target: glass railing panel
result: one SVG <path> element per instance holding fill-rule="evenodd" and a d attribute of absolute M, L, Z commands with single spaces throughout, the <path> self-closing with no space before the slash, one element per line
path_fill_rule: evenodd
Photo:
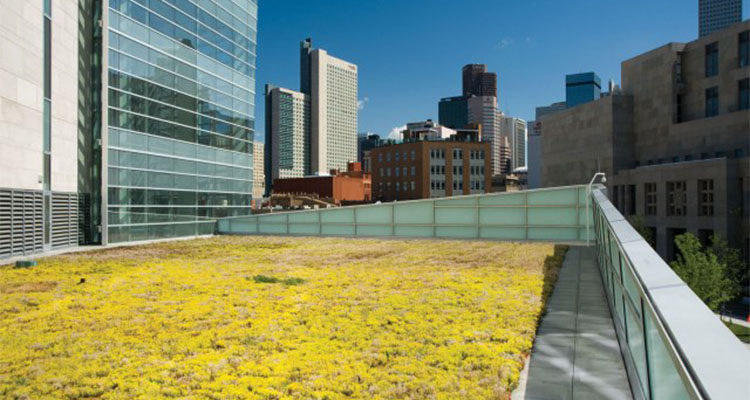
<path fill-rule="evenodd" d="M 647 311 L 645 315 L 646 335 L 648 344 L 647 349 L 649 370 L 651 374 L 651 394 L 653 399 L 664 400 L 678 400 L 690 398 L 682 378 L 678 372 L 663 339 L 658 330 L 656 324 L 656 320 L 651 312 Z"/>

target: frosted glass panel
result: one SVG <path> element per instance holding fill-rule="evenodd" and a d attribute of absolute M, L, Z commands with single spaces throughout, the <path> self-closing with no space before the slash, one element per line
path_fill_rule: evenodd
<path fill-rule="evenodd" d="M 392 236 L 392 230 L 391 226 L 373 226 L 363 225 L 357 227 L 357 236 Z"/>
<path fill-rule="evenodd" d="M 577 218 L 575 210 L 576 209 L 566 208 L 548 207 L 550 208 L 529 208 L 528 213 L 529 225 L 576 225 Z"/>
<path fill-rule="evenodd" d="M 286 223 L 287 221 L 287 214 L 283 213 L 278 213 L 280 214 L 270 214 L 259 216 L 258 217 L 259 222 L 264 223 Z"/>
<path fill-rule="evenodd" d="M 577 189 L 573 188 L 571 189 L 545 190 L 536 192 L 532 191 L 527 192 L 529 205 L 566 205 L 568 204 L 575 205 L 578 199 Z"/>
<path fill-rule="evenodd" d="M 258 229 L 259 233 L 266 233 L 266 234 L 270 233 L 279 234 L 286 233 L 287 225 L 285 224 L 266 224 L 260 223 Z"/>
<path fill-rule="evenodd" d="M 307 212 L 289 213 L 289 223 L 319 223 L 319 216 L 321 214 L 317 211 L 313 211 L 311 212 Z"/>
<path fill-rule="evenodd" d="M 627 317 L 627 330 L 628 344 L 639 378 L 643 391 L 648 393 L 648 389 L 646 386 L 648 381 L 647 376 L 645 345 L 642 328 L 642 323 L 639 317 L 629 303 L 626 303 Z"/>
<path fill-rule="evenodd" d="M 289 233 L 292 234 L 315 235 L 319 235 L 319 226 L 316 224 L 289 224 Z"/>
<path fill-rule="evenodd" d="M 436 214 L 436 224 L 477 224 L 477 209 L 471 208 L 436 208 L 435 212 Z"/>
<path fill-rule="evenodd" d="M 401 226 L 395 226 L 395 236 L 414 237 L 433 237 L 433 227 L 423 227 Z"/>
<path fill-rule="evenodd" d="M 326 223 L 326 222 L 343 223 L 354 224 L 354 211 L 350 208 L 340 208 L 342 209 L 332 210 L 320 211 L 321 222 Z"/>
<path fill-rule="evenodd" d="M 364 207 L 357 209 L 356 214 L 357 223 L 378 224 L 390 224 L 392 219 L 392 207 Z"/>
<path fill-rule="evenodd" d="M 478 236 L 478 232 L 477 228 L 473 227 L 436 227 L 436 237 L 457 238 L 465 238 L 476 237 Z"/>
<path fill-rule="evenodd" d="M 432 201 L 424 201 L 426 202 L 399 204 L 394 205 L 395 220 L 397 224 L 431 224 L 433 221 L 433 212 Z"/>
<path fill-rule="evenodd" d="M 446 206 L 475 206 L 477 203 L 477 197 L 473 196 L 461 196 L 459 197 L 454 197 L 446 199 L 435 200 L 435 204 L 437 207 Z"/>
<path fill-rule="evenodd" d="M 499 195 L 488 195 L 480 197 L 480 205 L 525 205 L 525 194 L 501 194 Z"/>
<path fill-rule="evenodd" d="M 480 225 L 492 225 L 496 224 L 507 225 L 525 225 L 526 211 L 525 207 L 517 208 L 484 208 L 480 209 L 480 214 L 479 221 Z"/>
<path fill-rule="evenodd" d="M 334 225 L 323 225 L 321 228 L 321 234 L 326 235 L 331 235 L 342 236 L 340 235 L 353 236 L 354 234 L 354 226 Z"/>
<path fill-rule="evenodd" d="M 577 228 L 543 228 L 529 227 L 528 230 L 529 231 L 528 238 L 532 240 L 544 240 L 553 241 L 557 240 L 562 241 L 572 241 L 576 240 L 577 234 Z"/>
<path fill-rule="evenodd" d="M 521 240 L 525 239 L 526 232 L 526 228 L 506 228 L 484 227 L 480 227 L 480 237 L 488 239 L 513 240 Z"/>

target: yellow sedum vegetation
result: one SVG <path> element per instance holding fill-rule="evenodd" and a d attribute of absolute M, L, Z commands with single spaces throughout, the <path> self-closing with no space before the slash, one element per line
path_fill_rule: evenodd
<path fill-rule="evenodd" d="M 28 269 L 0 268 L 0 398 L 132 399 L 180 398 L 201 399 L 324 399 L 364 398 L 387 399 L 470 399 L 507 398 L 517 383 L 525 355 L 529 353 L 543 305 L 561 264 L 564 248 L 553 245 L 457 241 L 410 241 L 353 239 L 255 237 L 218 237 L 103 250 L 41 259 L 38 266 Z"/>

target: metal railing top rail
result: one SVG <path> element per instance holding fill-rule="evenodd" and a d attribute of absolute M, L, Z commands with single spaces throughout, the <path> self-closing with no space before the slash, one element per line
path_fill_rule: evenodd
<path fill-rule="evenodd" d="M 599 184 L 592 191 L 594 206 L 602 215 L 625 260 L 623 267 L 628 266 L 635 277 L 645 305 L 656 314 L 660 336 L 666 338 L 665 345 L 677 368 L 685 368 L 678 373 L 690 380 L 686 388 L 692 396 L 699 398 L 722 399 L 750 399 L 750 381 L 747 374 L 750 369 L 750 351 L 721 321 L 637 232 L 607 198 Z M 607 243 L 597 243 L 599 247 Z M 598 242 L 601 235 L 596 235 Z"/>

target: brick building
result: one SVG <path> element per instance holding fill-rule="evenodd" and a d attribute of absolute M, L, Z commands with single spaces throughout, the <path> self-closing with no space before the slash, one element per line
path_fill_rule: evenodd
<path fill-rule="evenodd" d="M 440 197 L 457 195 L 485 193 L 485 190 L 491 187 L 490 145 L 486 142 L 453 140 L 431 141 L 424 140 L 388 145 L 371 150 L 372 179 L 373 187 L 373 200 L 388 201 Z"/>
<path fill-rule="evenodd" d="M 360 162 L 350 162 L 346 172 L 341 172 L 337 170 L 332 170 L 330 175 L 312 176 L 294 178 L 274 179 L 273 194 L 288 194 L 309 195 L 328 200 L 339 205 L 346 202 L 368 202 L 372 200 L 371 189 L 371 175 L 362 171 Z"/>

